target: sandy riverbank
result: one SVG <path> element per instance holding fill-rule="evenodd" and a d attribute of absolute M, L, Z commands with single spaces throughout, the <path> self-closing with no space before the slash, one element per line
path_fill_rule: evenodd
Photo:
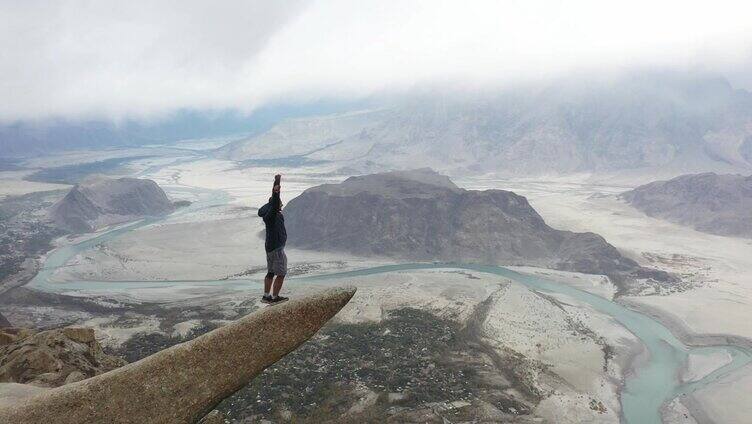
<path fill-rule="evenodd" d="M 467 188 L 500 188 L 514 191 L 527 197 L 532 205 L 552 227 L 576 231 L 592 231 L 598 233 L 624 253 L 646 266 L 651 266 L 680 275 L 685 284 L 680 289 L 621 298 L 619 301 L 660 321 L 686 344 L 698 346 L 726 343 L 752 348 L 752 321 L 749 312 L 752 308 L 752 240 L 717 236 L 701 233 L 689 228 L 648 217 L 618 199 L 618 195 L 644 181 L 633 181 L 622 179 L 616 184 L 612 180 L 586 175 L 570 177 L 517 179 L 498 179 L 491 176 L 461 179 L 461 185 Z M 713 384 L 692 396 L 698 402 L 685 401 L 688 410 L 702 423 L 712 414 L 715 423 L 737 423 L 741 417 L 752 415 L 752 406 L 736 397 L 735 393 L 745 393 L 752 390 L 752 379 L 732 377 L 733 382 Z"/>

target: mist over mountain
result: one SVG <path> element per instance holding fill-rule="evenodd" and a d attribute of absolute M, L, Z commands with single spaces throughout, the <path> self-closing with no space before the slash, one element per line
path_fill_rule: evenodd
<path fill-rule="evenodd" d="M 381 125 L 393 113 L 389 111 L 357 111 L 334 115 L 285 120 L 275 125 L 267 131 L 254 137 L 227 145 L 217 151 L 217 156 L 227 159 L 239 161 L 269 161 L 296 158 L 309 161 L 330 160 L 337 160 L 341 157 L 356 157 L 362 154 L 359 150 L 368 145 L 352 140 L 363 132 Z"/>
<path fill-rule="evenodd" d="M 70 150 L 93 149 L 120 147 L 132 147 L 155 143 L 163 143 L 182 139 L 238 133 L 241 129 L 248 130 L 233 119 L 208 118 L 199 114 L 186 114 L 155 123 L 146 123 L 134 121 L 119 123 L 108 121 L 95 121 L 55 120 L 40 122 L 19 122 L 0 126 L 0 157 L 26 157 L 39 154 Z"/>
<path fill-rule="evenodd" d="M 153 144 L 169 143 L 181 140 L 257 134 L 267 130 L 282 119 L 315 114 L 338 112 L 362 103 L 343 102 L 315 102 L 307 104 L 295 105 L 288 104 L 268 106 L 249 113 L 232 110 L 183 110 L 158 119 L 129 119 L 119 122 L 104 120 L 95 120 L 55 119 L 36 121 L 20 121 L 12 123 L 0 124 L 0 158 L 25 157 L 53 152 L 84 149 L 96 149 L 118 147 L 131 147 Z"/>
<path fill-rule="evenodd" d="M 732 87 L 724 78 L 668 71 L 635 73 L 619 77 L 561 79 L 547 85 L 520 85 L 504 90 L 480 90 L 445 87 L 440 90 L 414 90 L 401 95 L 364 102 L 324 102 L 295 106 L 270 106 L 247 116 L 237 112 L 183 111 L 160 121 L 66 121 L 22 122 L 0 125 L 0 157 L 26 156 L 53 151 L 173 142 L 181 139 L 256 134 L 218 150 L 217 157 L 249 163 L 331 162 L 360 173 L 427 166 L 449 172 L 494 172 L 513 175 L 640 170 L 650 173 L 658 169 L 670 175 L 700 172 L 745 172 L 752 169 L 752 93 Z"/>
<path fill-rule="evenodd" d="M 712 172 L 703 174 L 685 175 L 666 181 L 658 181 L 643 185 L 622 194 L 622 198 L 635 207 L 650 216 L 693 227 L 699 231 L 720 235 L 752 238 L 752 176 L 732 175 L 719 175 Z"/>
<path fill-rule="evenodd" d="M 133 136 L 115 127 L 112 123 L 106 122 L 73 123 L 67 122 L 57 122 L 35 123 L 19 122 L 14 124 L 0 125 L 0 156 L 5 158 L 20 157 L 58 151 L 98 147 L 109 147 L 135 145 L 146 142 L 142 138 Z"/>
<path fill-rule="evenodd" d="M 636 74 L 615 79 L 567 80 L 544 87 L 527 86 L 496 93 L 466 92 L 415 95 L 400 99 L 381 109 L 329 116 L 284 121 L 263 134 L 232 144 L 219 152 L 221 157 L 239 161 L 284 159 L 291 157 L 312 161 L 331 161 L 364 172 L 425 166 L 450 171 L 492 171 L 511 174 L 606 172 L 629 169 L 668 170 L 678 173 L 713 170 L 722 171 L 752 169 L 752 93 L 732 88 L 726 79 L 666 72 Z"/>

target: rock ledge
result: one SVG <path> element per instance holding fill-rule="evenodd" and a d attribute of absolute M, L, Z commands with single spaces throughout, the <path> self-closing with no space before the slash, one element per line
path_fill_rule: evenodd
<path fill-rule="evenodd" d="M 171 347 L 144 359 L 92 378 L 53 389 L 23 399 L 10 406 L 0 404 L 0 422 L 23 424 L 46 422 L 61 424 L 90 422 L 125 423 L 194 423 L 206 415 L 222 400 L 247 384 L 253 377 L 310 338 L 349 301 L 355 292 L 355 288 L 337 288 L 322 291 L 316 294 L 264 309 L 188 342 Z"/>

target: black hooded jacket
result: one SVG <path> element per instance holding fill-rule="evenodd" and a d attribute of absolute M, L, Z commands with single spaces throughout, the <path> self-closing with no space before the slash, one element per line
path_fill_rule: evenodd
<path fill-rule="evenodd" d="M 270 252 L 277 249 L 285 246 L 287 236 L 284 221 L 284 217 L 280 210 L 281 202 L 279 193 L 273 193 L 270 201 L 258 210 L 258 215 L 263 218 L 266 227 L 265 248 L 266 252 Z"/>

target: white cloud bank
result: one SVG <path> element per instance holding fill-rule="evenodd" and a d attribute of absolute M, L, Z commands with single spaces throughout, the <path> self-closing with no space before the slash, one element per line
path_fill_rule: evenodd
<path fill-rule="evenodd" d="M 181 108 L 235 108 L 249 110 L 269 102 L 338 97 L 347 98 L 405 89 L 417 84 L 501 85 L 577 72 L 607 72 L 639 66 L 675 67 L 716 71 L 742 78 L 752 61 L 752 3 L 745 1 L 566 1 L 521 0 L 517 1 L 278 1 L 24 1 L 0 0 L 0 121 L 57 117 L 149 117 Z"/>

